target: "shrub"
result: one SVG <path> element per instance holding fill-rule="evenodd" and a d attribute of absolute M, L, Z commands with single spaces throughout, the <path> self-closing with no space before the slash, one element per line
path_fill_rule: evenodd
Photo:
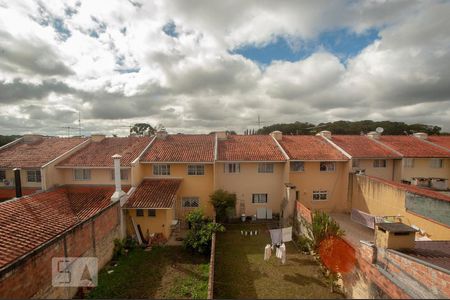
<path fill-rule="evenodd" d="M 227 210 L 230 208 L 235 208 L 236 202 L 236 195 L 228 192 L 222 189 L 217 189 L 214 193 L 210 195 L 210 202 L 213 206 L 215 209 L 216 214 L 216 218 L 219 222 L 223 222 L 226 221 L 227 217 Z"/>
<path fill-rule="evenodd" d="M 121 240 L 117 238 L 115 239 L 114 240 L 114 246 L 113 255 L 113 259 L 117 259 L 121 256 L 125 254 L 125 240 Z"/>
<path fill-rule="evenodd" d="M 218 223 L 213 223 L 212 220 L 204 216 L 202 210 L 195 210 L 186 215 L 186 220 L 191 226 L 184 241 L 185 248 L 195 251 L 202 254 L 206 254 L 210 253 L 212 236 L 213 232 L 222 232 L 225 230 L 224 226 Z"/>
<path fill-rule="evenodd" d="M 320 244 L 324 239 L 331 237 L 340 237 L 344 235 L 344 231 L 340 227 L 337 222 L 330 217 L 327 213 L 320 211 L 314 211 L 312 218 L 312 222 L 310 226 L 311 233 L 313 238 L 312 243 L 313 250 L 317 252 Z"/>

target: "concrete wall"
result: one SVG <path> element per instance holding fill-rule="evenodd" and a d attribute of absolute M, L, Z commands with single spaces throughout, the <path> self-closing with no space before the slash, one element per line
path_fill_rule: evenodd
<path fill-rule="evenodd" d="M 258 173 L 258 162 L 250 162 L 240 163 L 240 173 L 224 173 L 224 162 L 217 162 L 215 167 L 216 181 L 216 189 L 221 188 L 231 193 L 235 193 L 237 197 L 236 212 L 240 213 L 240 203 L 243 202 L 245 206 L 244 212 L 247 216 L 256 214 L 257 208 L 261 207 L 270 208 L 273 213 L 280 213 L 280 208 L 285 194 L 284 181 L 285 163 L 274 163 L 274 173 Z M 252 203 L 252 194 L 268 194 L 268 202 L 259 204 Z"/>
<path fill-rule="evenodd" d="M 333 172 L 320 172 L 320 162 L 305 162 L 305 170 L 302 172 L 290 172 L 290 182 L 296 186 L 296 190 L 299 191 L 299 201 L 308 208 L 312 210 L 323 210 L 327 212 L 341 212 L 348 211 L 350 208 L 347 202 L 348 180 L 348 162 L 336 162 L 336 170 Z M 328 200 L 324 201 L 313 201 L 313 190 L 324 190 L 328 191 Z"/>
<path fill-rule="evenodd" d="M 79 257 L 83 256 L 90 257 L 94 256 L 99 259 L 98 264 L 100 269 L 109 262 L 113 255 L 114 239 L 120 237 L 119 214 L 119 203 L 117 202 L 97 215 L 88 220 L 65 233 L 60 237 L 44 246 L 36 252 L 31 255 L 20 260 L 10 268 L 0 272 L 0 298 L 70 298 L 74 296 L 77 290 L 73 288 L 52 287 L 52 257 L 64 257 L 66 252 L 67 257 Z"/>
<path fill-rule="evenodd" d="M 429 158 L 414 158 L 414 164 L 412 168 L 403 167 L 405 166 L 402 163 L 402 170 L 401 179 L 404 180 L 411 181 L 413 177 L 430 177 L 445 178 L 450 179 L 450 159 L 443 159 L 443 168 L 434 168 L 430 167 L 431 159 Z"/>
<path fill-rule="evenodd" d="M 174 209 L 156 209 L 156 217 L 148 217 L 148 210 L 144 209 L 144 216 L 137 216 L 135 208 L 126 210 L 127 214 L 127 220 L 133 219 L 136 224 L 140 225 L 142 233 L 145 239 L 149 238 L 150 234 L 161 233 L 168 239 L 171 233 L 171 222 L 174 217 Z M 131 230 L 132 225 L 128 226 Z"/>
<path fill-rule="evenodd" d="M 91 169 L 91 180 L 81 180 L 79 181 L 74 179 L 74 169 L 70 168 L 59 168 L 59 175 L 62 180 L 62 183 L 69 185 L 74 185 L 78 184 L 85 185 L 114 185 L 114 180 L 112 177 L 113 168 Z M 122 180 L 122 185 L 131 185 L 131 172 L 128 167 L 128 180 Z"/>
<path fill-rule="evenodd" d="M 402 222 L 408 225 L 415 225 L 424 230 L 432 240 L 450 240 L 450 227 L 427 218 L 418 214 L 407 211 L 405 207 L 406 191 L 378 181 L 373 180 L 365 176 L 360 176 L 354 175 L 350 198 L 352 203 L 352 207 L 370 214 L 380 216 L 391 216 L 400 215 Z"/>

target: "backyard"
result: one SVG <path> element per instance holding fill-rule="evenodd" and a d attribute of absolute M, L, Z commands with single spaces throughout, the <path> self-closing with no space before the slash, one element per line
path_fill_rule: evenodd
<path fill-rule="evenodd" d="M 329 284 L 322 274 L 318 265 L 311 256 L 305 255 L 298 251 L 292 242 L 287 243 L 287 260 L 285 264 L 281 264 L 281 260 L 275 257 L 274 252 L 269 261 L 264 261 L 264 248 L 270 241 L 267 224 L 233 224 L 227 226 L 226 232 L 217 234 L 215 275 L 214 298 L 283 298 L 287 299 L 298 298 L 344 298 L 341 294 L 331 293 Z M 241 236 L 241 230 L 258 230 L 258 236 Z"/>
<path fill-rule="evenodd" d="M 209 257 L 197 255 L 187 251 L 182 246 L 166 246 L 162 247 L 155 247 L 150 251 L 145 251 L 141 249 L 136 249 L 130 252 L 129 256 L 123 256 L 117 261 L 116 265 L 106 267 L 100 272 L 98 286 L 87 297 L 92 298 L 168 298 L 172 299 L 189 298 L 195 299 L 207 297 L 209 261 Z"/>

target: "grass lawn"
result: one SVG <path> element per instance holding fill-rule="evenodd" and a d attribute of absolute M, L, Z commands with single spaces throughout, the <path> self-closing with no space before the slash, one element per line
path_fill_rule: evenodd
<path fill-rule="evenodd" d="M 280 260 L 273 253 L 269 261 L 264 261 L 264 246 L 270 242 L 270 237 L 266 224 L 235 224 L 226 226 L 226 232 L 218 234 L 216 248 L 215 282 L 214 293 L 214 298 L 283 298 L 287 299 L 296 298 L 344 298 L 339 293 L 331 293 L 329 285 L 321 273 L 318 265 L 311 256 L 305 255 L 298 251 L 292 242 L 287 243 L 287 259 L 286 264 L 282 265 Z M 243 236 L 239 233 L 241 229 L 258 229 L 259 233 L 257 236 Z"/>
<path fill-rule="evenodd" d="M 118 262 L 116 267 L 107 267 L 102 270 L 99 275 L 99 285 L 89 294 L 89 298 L 203 298 L 207 297 L 209 263 L 209 257 L 198 255 L 185 251 L 183 247 L 177 246 L 167 246 L 163 247 L 156 247 L 149 251 L 144 251 L 140 249 L 133 250 L 127 257 L 121 257 Z M 110 274 L 106 273 L 109 270 L 115 270 Z"/>

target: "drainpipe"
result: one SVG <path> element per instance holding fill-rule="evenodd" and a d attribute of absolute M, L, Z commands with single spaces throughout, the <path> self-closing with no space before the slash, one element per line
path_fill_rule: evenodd
<path fill-rule="evenodd" d="M 18 198 L 22 197 L 22 190 L 21 181 L 20 172 L 20 168 L 14 168 L 13 170 L 14 172 L 15 182 L 16 198 Z"/>
<path fill-rule="evenodd" d="M 112 201 L 118 201 L 125 193 L 121 188 L 121 183 L 120 164 L 120 160 L 122 156 L 118 154 L 116 154 L 112 156 L 112 157 L 114 161 L 114 171 L 115 187 L 115 191 L 111 198 Z"/>

